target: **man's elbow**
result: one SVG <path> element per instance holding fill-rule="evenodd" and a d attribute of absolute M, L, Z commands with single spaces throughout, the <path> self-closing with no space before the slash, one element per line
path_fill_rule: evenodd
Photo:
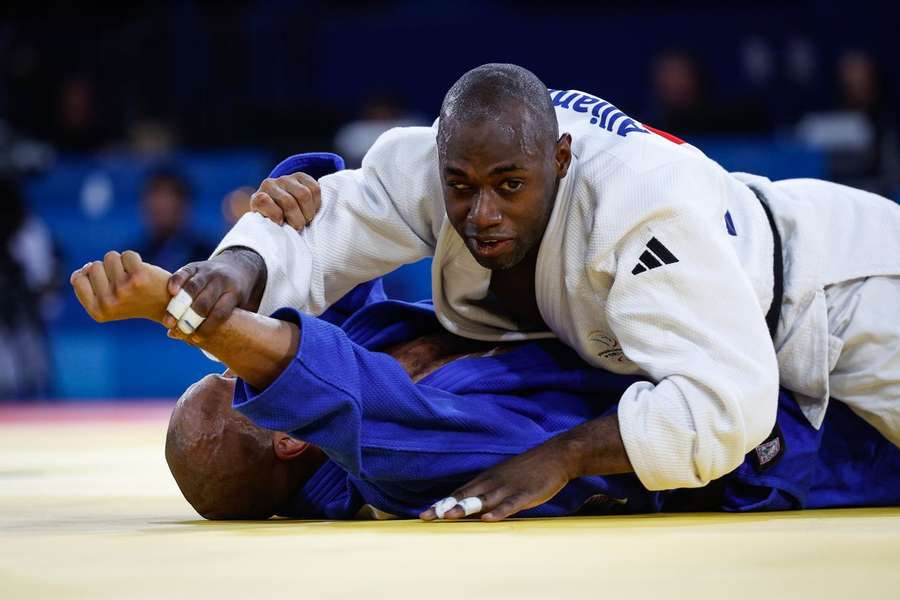
<path fill-rule="evenodd" d="M 695 463 L 695 471 L 700 485 L 705 485 L 730 473 L 743 463 L 745 456 L 761 443 L 771 434 L 776 422 L 779 390 L 777 372 L 773 375 L 758 378 L 750 388 L 745 391 L 737 409 L 735 418 L 725 420 L 730 426 L 721 429 L 711 431 L 710 435 L 713 440 L 707 453 L 708 460 L 702 461 L 703 467 Z"/>

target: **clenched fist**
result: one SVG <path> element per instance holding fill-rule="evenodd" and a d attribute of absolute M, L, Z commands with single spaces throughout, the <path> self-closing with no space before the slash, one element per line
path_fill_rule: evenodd
<path fill-rule="evenodd" d="M 170 299 L 166 286 L 170 274 L 162 268 L 143 262 L 138 254 L 132 251 L 121 253 L 111 251 L 105 255 L 103 261 L 93 261 L 72 273 L 70 281 L 81 304 L 95 321 L 104 322 L 136 318 L 144 318 L 159 322 L 164 318 L 166 306 Z"/>
<path fill-rule="evenodd" d="M 280 225 L 286 223 L 299 231 L 310 224 L 321 205 L 321 194 L 319 185 L 315 179 L 304 173 L 299 172 L 293 174 L 264 180 L 257 191 L 251 195 L 251 209 Z"/>
<path fill-rule="evenodd" d="M 168 281 L 168 293 L 174 297 L 183 289 L 190 297 L 192 302 L 191 309 L 204 320 L 201 326 L 204 335 L 212 335 L 219 326 L 226 321 L 236 307 L 253 311 L 257 310 L 264 290 L 267 277 L 265 263 L 260 256 L 251 250 L 239 247 L 227 249 L 209 260 L 191 263 L 178 270 Z M 174 329 L 177 321 L 169 314 L 163 321 L 163 325 L 169 329 Z"/>

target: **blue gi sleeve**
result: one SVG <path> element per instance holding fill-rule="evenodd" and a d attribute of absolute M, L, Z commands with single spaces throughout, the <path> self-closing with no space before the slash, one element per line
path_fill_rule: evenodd
<path fill-rule="evenodd" d="M 457 394 L 413 382 L 398 362 L 386 354 L 370 351 L 351 341 L 340 328 L 292 309 L 281 309 L 272 316 L 298 324 L 302 333 L 296 358 L 266 390 L 257 390 L 240 380 L 235 390 L 234 407 L 260 427 L 285 432 L 318 446 L 352 476 L 368 480 L 389 479 L 415 479 L 427 471 L 429 479 L 457 476 L 461 472 L 474 472 L 491 466 L 506 456 L 519 454 L 560 432 L 558 425 L 550 427 L 525 410 L 515 408 L 520 399 L 487 394 Z M 590 416 L 585 413 L 562 429 Z"/>

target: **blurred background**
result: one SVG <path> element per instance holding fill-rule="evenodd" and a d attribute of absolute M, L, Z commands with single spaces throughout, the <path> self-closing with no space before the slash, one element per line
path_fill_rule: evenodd
<path fill-rule="evenodd" d="M 432 123 L 446 89 L 465 71 L 484 62 L 516 62 L 534 71 L 553 89 L 577 88 L 604 97 L 638 120 L 683 137 L 729 168 L 778 177 L 823 177 L 900 199 L 900 146 L 898 128 L 900 65 L 900 6 L 895 2 L 629 2 L 363 2 L 243 1 L 146 3 L 50 2 L 7 0 L 0 9 L 0 399 L 21 401 L 174 397 L 202 374 L 219 368 L 197 352 L 169 339 L 152 323 L 93 324 L 80 309 L 67 284 L 68 273 L 109 250 L 131 248 L 170 270 L 205 257 L 227 229 L 247 208 L 250 193 L 280 158 L 299 152 L 329 150 L 340 153 L 354 167 L 378 134 L 391 126 Z M 416 299 L 430 295 L 428 264 L 420 263 L 391 274 L 386 287 L 394 296 Z"/>

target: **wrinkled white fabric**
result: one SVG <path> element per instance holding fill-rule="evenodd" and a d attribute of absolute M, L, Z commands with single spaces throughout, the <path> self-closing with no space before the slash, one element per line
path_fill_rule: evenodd
<path fill-rule="evenodd" d="M 900 322 L 900 276 L 891 277 L 881 276 L 854 280 L 826 287 L 825 291 L 828 307 L 828 330 L 834 345 L 839 347 L 830 377 L 830 389 L 833 397 L 840 400 L 896 445 L 900 446 Z"/>

